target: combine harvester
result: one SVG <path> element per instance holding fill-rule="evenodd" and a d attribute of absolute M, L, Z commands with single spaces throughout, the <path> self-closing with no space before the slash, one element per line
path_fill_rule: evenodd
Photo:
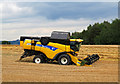
<path fill-rule="evenodd" d="M 81 43 L 84 40 L 80 39 L 70 39 L 70 32 L 63 32 L 53 31 L 51 35 L 51 37 L 29 37 L 21 36 L 20 39 L 20 47 L 21 45 L 24 49 L 24 54 L 21 56 L 20 61 L 21 59 L 26 57 L 35 55 L 33 59 L 33 62 L 36 63 L 44 63 L 49 61 L 53 61 L 55 60 L 61 65 L 69 65 L 73 63 L 77 65 L 78 66 L 86 65 L 90 65 L 98 60 L 99 60 L 100 57 L 96 54 L 86 56 L 84 59 L 79 59 L 77 58 L 79 51 Z"/>

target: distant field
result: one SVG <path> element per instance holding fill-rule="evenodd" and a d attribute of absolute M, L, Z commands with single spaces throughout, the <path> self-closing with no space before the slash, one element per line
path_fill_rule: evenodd
<path fill-rule="evenodd" d="M 34 57 L 28 57 L 22 60 L 22 62 L 20 62 L 18 61 L 23 52 L 23 48 L 18 45 L 1 45 L 0 46 L 2 46 L 2 81 L 5 82 L 117 82 L 118 80 L 118 45 L 82 45 L 80 51 L 79 56 L 77 57 L 82 58 L 88 54 L 96 54 L 100 55 L 100 60 L 93 64 L 92 63 L 92 67 L 87 66 L 83 66 L 69 65 L 65 66 L 61 65 L 48 63 L 40 64 L 36 64 L 32 62 L 32 58 Z"/>
<path fill-rule="evenodd" d="M 118 51 L 119 46 L 117 45 L 82 45 L 80 49 L 80 54 L 79 52 L 80 58 L 82 56 L 83 57 L 87 55 L 87 54 L 91 54 L 89 55 L 94 54 L 98 54 L 101 58 L 102 59 L 113 59 L 111 60 L 115 59 L 114 60 L 118 59 L 118 54 L 120 54 Z"/>

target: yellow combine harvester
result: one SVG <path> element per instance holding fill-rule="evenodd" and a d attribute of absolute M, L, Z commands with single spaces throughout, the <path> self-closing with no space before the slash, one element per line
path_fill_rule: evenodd
<path fill-rule="evenodd" d="M 21 56 L 20 61 L 23 58 L 30 56 L 35 55 L 33 59 L 33 62 L 36 63 L 44 63 L 48 61 L 52 61 L 56 60 L 60 65 L 69 65 L 73 63 L 79 66 L 81 65 L 85 65 L 85 64 L 89 65 L 93 63 L 98 60 L 99 60 L 99 56 L 96 54 L 94 54 L 90 56 L 89 55 L 85 58 L 82 60 L 77 58 L 76 56 L 78 55 L 81 43 L 84 40 L 80 39 L 70 39 L 70 32 L 63 32 L 53 31 L 51 35 L 51 37 L 29 37 L 21 36 L 20 39 L 20 47 L 21 45 L 24 49 L 24 54 Z"/>

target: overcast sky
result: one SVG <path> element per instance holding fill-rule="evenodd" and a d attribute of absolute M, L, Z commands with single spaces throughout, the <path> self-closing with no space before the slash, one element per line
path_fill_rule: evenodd
<path fill-rule="evenodd" d="M 6 2 L 4 3 L 0 3 L 0 9 L 2 9 L 2 13 L 1 11 L 2 16 L 0 19 L 2 19 L 2 22 L 0 22 L 2 26 L 2 40 L 13 40 L 20 39 L 18 38 L 22 35 L 23 36 L 46 36 L 50 35 L 52 31 L 56 30 L 63 31 L 68 31 L 70 32 L 79 31 L 79 32 L 83 30 L 84 29 L 86 29 L 89 24 L 93 24 L 97 22 L 102 23 L 104 20 L 109 21 L 113 20 L 118 17 L 118 3 L 116 2 Z"/>

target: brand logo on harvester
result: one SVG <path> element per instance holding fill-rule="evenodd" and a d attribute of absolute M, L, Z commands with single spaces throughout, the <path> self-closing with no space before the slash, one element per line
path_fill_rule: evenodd
<path fill-rule="evenodd" d="M 49 46 L 46 45 L 46 46 L 40 44 L 36 44 L 36 46 L 45 47 L 43 48 L 48 48 L 53 51 L 55 51 L 57 49 L 59 49 L 51 46 Z"/>

